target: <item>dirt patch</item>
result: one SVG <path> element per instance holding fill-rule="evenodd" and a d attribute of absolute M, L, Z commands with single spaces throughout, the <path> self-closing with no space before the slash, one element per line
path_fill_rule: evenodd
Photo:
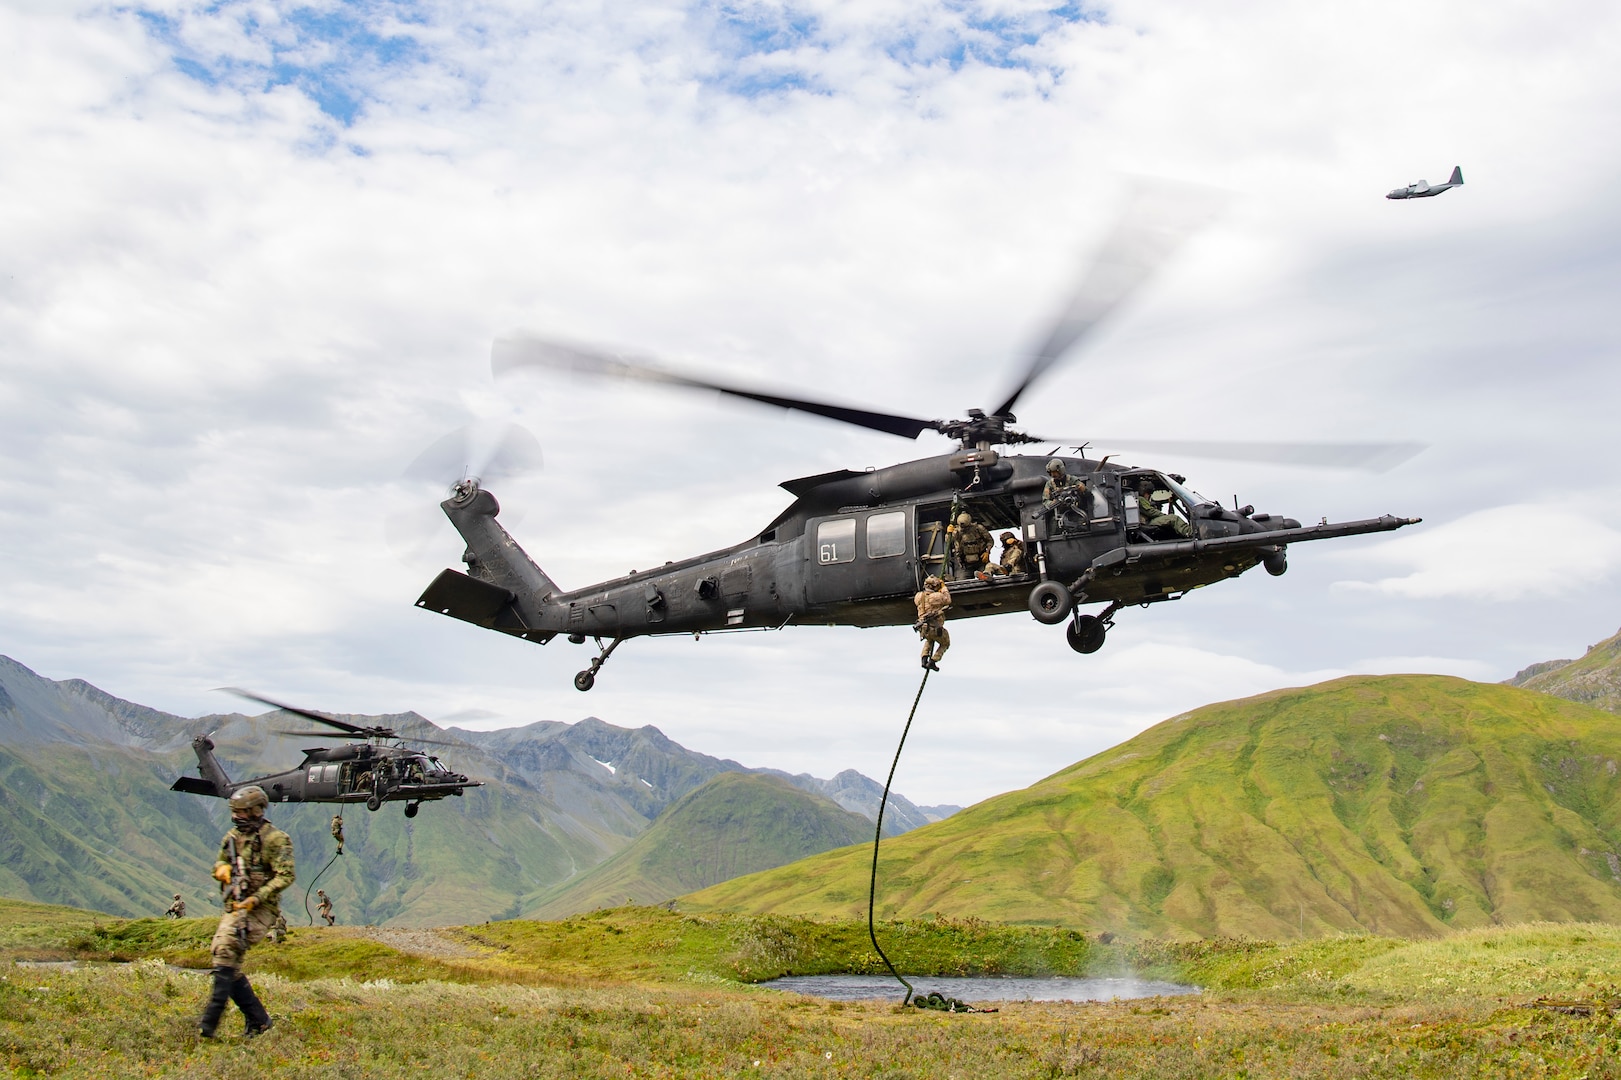
<path fill-rule="evenodd" d="M 364 932 L 366 936 L 402 953 L 446 959 L 467 958 L 481 955 L 481 951 L 446 934 L 432 929 L 380 928 L 369 928 Z"/>

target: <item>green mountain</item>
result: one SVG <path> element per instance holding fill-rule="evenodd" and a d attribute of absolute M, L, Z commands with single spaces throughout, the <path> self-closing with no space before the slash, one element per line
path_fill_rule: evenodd
<path fill-rule="evenodd" d="M 1518 673 L 1508 684 L 1587 704 L 1613 712 L 1621 712 L 1621 632 L 1590 647 L 1582 658 L 1575 660 L 1554 660 L 1532 665 Z"/>
<path fill-rule="evenodd" d="M 739 763 L 689 751 L 650 726 L 627 730 L 591 718 L 572 724 L 548 721 L 496 732 L 443 731 L 414 713 L 344 718 L 450 743 L 435 750 L 452 768 L 487 782 L 463 796 L 425 805 L 417 819 L 405 819 L 395 803 L 374 814 L 353 806 L 345 816 L 348 847 L 339 859 L 326 829 L 332 806 L 277 804 L 270 817 L 293 837 L 299 880 L 282 901 L 291 921 L 302 921 L 306 888 L 317 882 L 333 897 L 342 923 L 461 924 L 517 915 L 561 884 L 583 874 L 639 837 L 662 812 L 716 775 L 748 772 Z M 320 737 L 278 735 L 262 720 L 235 714 L 186 719 L 123 701 L 79 680 L 47 680 L 7 657 L 0 657 L 0 895 L 135 916 L 157 914 L 178 890 L 198 914 L 218 900 L 208 870 L 228 817 L 222 801 L 169 791 L 174 778 L 197 769 L 189 740 L 208 731 L 230 775 L 239 780 L 289 768 Z M 826 785 L 828 781 L 796 776 L 795 785 Z"/>
<path fill-rule="evenodd" d="M 1530 920 L 1621 921 L 1621 729 L 1612 713 L 1525 690 L 1433 676 L 1353 677 L 1205 707 L 1177 717 L 1021 791 L 1006 794 L 884 844 L 879 880 L 881 916 L 965 915 L 1166 937 L 1248 936 L 1279 939 L 1362 931 L 1408 937 L 1437 936 L 1453 929 Z M 682 910 L 719 909 L 850 917 L 865 911 L 869 849 L 854 846 L 714 886 L 682 899 Z"/>
<path fill-rule="evenodd" d="M 736 876 L 781 866 L 807 856 L 871 838 L 873 824 L 861 815 L 844 809 L 824 796 L 804 791 L 783 777 L 750 773 L 722 773 L 680 799 L 624 849 L 587 873 L 545 894 L 525 908 L 525 915 L 549 920 L 599 908 L 630 903 L 653 905 Z"/>

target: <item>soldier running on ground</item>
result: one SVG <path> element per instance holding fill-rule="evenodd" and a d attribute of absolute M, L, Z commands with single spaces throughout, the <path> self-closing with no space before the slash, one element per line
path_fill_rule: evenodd
<path fill-rule="evenodd" d="M 173 901 L 165 913 L 165 918 L 182 919 L 186 917 L 186 905 L 180 894 L 173 894 Z"/>
<path fill-rule="evenodd" d="M 269 1030 L 273 1021 L 240 968 L 247 950 L 264 938 L 279 916 L 279 895 L 294 881 L 294 857 L 290 837 L 264 819 L 268 799 L 262 788 L 252 784 L 235 792 L 229 800 L 233 827 L 223 838 L 213 873 L 223 889 L 226 911 L 212 940 L 213 976 L 212 990 L 199 1023 L 199 1035 L 212 1039 L 228 1003 L 234 1001 L 245 1017 L 245 1036 L 250 1038 Z"/>
<path fill-rule="evenodd" d="M 924 589 L 914 596 L 918 619 L 914 626 L 923 641 L 922 667 L 932 671 L 939 671 L 938 663 L 950 646 L 950 636 L 945 626 L 945 614 L 952 601 L 950 594 L 941 578 L 931 575 L 924 581 Z"/>
<path fill-rule="evenodd" d="M 328 926 L 335 926 L 335 918 L 333 914 L 333 903 L 324 890 L 317 890 L 317 895 L 321 898 L 318 907 L 318 913 Z"/>

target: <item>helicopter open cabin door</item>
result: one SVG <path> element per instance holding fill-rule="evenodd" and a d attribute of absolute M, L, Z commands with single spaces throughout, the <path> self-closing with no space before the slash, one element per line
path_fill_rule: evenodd
<path fill-rule="evenodd" d="M 911 595 L 915 588 L 911 547 L 911 507 L 844 514 L 810 521 L 807 526 L 808 537 L 806 599 L 812 605 L 891 595 Z"/>

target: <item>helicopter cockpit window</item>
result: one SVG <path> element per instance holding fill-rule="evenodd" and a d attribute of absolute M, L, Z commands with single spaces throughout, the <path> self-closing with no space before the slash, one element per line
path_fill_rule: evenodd
<path fill-rule="evenodd" d="M 873 559 L 905 555 L 907 547 L 906 512 L 898 511 L 870 515 L 866 523 L 866 541 L 868 557 Z"/>
<path fill-rule="evenodd" d="M 820 522 L 817 531 L 817 562 L 824 565 L 850 562 L 854 560 L 856 523 L 854 518 L 841 518 Z"/>

